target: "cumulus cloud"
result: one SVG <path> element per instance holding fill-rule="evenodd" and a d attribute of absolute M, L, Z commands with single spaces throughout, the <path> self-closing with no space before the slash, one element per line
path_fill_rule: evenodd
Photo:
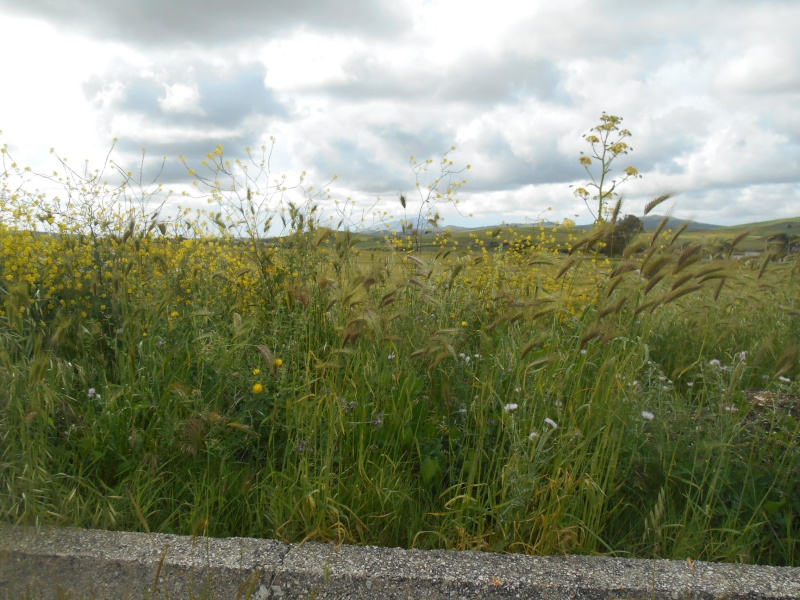
<path fill-rule="evenodd" d="M 255 145 L 263 136 L 259 134 L 269 127 L 270 122 L 286 118 L 288 110 L 265 84 L 266 68 L 261 63 L 232 63 L 222 67 L 198 61 L 187 64 L 177 60 L 159 65 L 158 69 L 142 69 L 129 63 L 117 62 L 104 72 L 94 76 L 83 85 L 85 97 L 97 108 L 99 125 L 109 137 L 119 138 L 119 150 L 130 155 L 138 154 L 144 148 L 151 153 L 173 157 L 181 156 L 197 161 L 219 144 L 242 153 L 244 147 Z"/>

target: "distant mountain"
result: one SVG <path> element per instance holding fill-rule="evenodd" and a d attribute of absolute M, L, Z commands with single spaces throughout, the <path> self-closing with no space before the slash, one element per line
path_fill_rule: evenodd
<path fill-rule="evenodd" d="M 505 227 L 512 227 L 516 228 L 523 227 L 540 227 L 551 228 L 560 226 L 560 224 L 554 221 L 542 220 L 536 221 L 532 220 L 527 222 L 507 223 L 503 222 L 500 226 Z"/>
<path fill-rule="evenodd" d="M 701 223 L 670 217 L 666 225 L 666 229 L 670 229 L 675 230 L 688 222 L 687 232 L 713 230 L 722 226 L 711 224 Z M 641 218 L 643 225 L 645 231 L 651 231 L 656 229 L 661 223 L 666 216 L 661 215 L 649 215 Z"/>
<path fill-rule="evenodd" d="M 386 235 L 390 232 L 402 233 L 403 227 L 403 220 L 396 220 L 384 223 L 377 223 L 361 232 L 363 233 L 375 235 Z M 443 221 L 438 227 L 434 228 L 428 225 L 427 230 L 433 233 L 437 233 L 442 232 L 448 229 L 452 231 L 463 231 L 469 229 L 469 228 L 447 224 Z"/>

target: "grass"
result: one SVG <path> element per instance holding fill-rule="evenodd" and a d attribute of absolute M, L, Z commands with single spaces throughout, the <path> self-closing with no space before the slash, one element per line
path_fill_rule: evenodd
<path fill-rule="evenodd" d="M 102 235 L 87 229 L 85 205 L 62 211 L 4 191 L 0 232 L 0 517 L 4 522 L 217 536 L 246 536 L 392 546 L 554 554 L 569 553 L 800 565 L 800 455 L 797 405 L 800 314 L 797 259 L 734 261 L 735 238 L 711 261 L 696 239 L 666 230 L 641 236 L 623 257 L 611 259 L 580 246 L 580 232 L 494 233 L 462 243 L 443 233 L 423 248 L 391 235 L 382 248 L 360 249 L 363 238 L 320 228 L 310 205 L 294 211 L 292 230 L 279 240 L 240 239 L 187 215 L 171 221 L 110 207 Z"/>

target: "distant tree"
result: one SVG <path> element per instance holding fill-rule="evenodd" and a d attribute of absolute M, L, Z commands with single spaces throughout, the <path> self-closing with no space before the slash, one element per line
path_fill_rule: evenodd
<path fill-rule="evenodd" d="M 789 254 L 796 252 L 800 249 L 800 236 L 784 233 L 778 233 L 767 237 L 766 239 L 776 256 L 783 257 Z"/>
<path fill-rule="evenodd" d="M 604 240 L 605 246 L 601 248 L 601 252 L 610 256 L 618 256 L 622 254 L 625 248 L 635 236 L 642 232 L 643 228 L 643 221 L 634 215 L 626 215 L 625 217 L 614 222 L 614 227 Z"/>

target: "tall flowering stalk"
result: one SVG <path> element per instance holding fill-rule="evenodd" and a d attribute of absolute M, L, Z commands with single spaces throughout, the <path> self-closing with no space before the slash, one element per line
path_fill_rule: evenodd
<path fill-rule="evenodd" d="M 600 119 L 601 123 L 591 129 L 589 134 L 582 136 L 592 146 L 589 156 L 581 152 L 579 162 L 585 169 L 591 180 L 586 186 L 575 189 L 574 194 L 583 200 L 595 220 L 600 222 L 607 216 L 614 222 L 621 206 L 621 197 L 615 207 L 611 208 L 614 197 L 620 197 L 616 191 L 617 187 L 630 178 L 642 178 L 636 168 L 630 165 L 623 170 L 623 176 L 619 178 L 611 178 L 611 165 L 618 156 L 628 154 L 632 149 L 625 140 L 633 135 L 628 129 L 619 128 L 623 118 L 603 113 Z M 600 164 L 599 173 L 593 173 L 591 168 L 595 160 Z M 590 205 L 590 200 L 597 203 L 597 212 L 595 213 Z M 594 189 L 594 195 L 589 189 Z"/>

